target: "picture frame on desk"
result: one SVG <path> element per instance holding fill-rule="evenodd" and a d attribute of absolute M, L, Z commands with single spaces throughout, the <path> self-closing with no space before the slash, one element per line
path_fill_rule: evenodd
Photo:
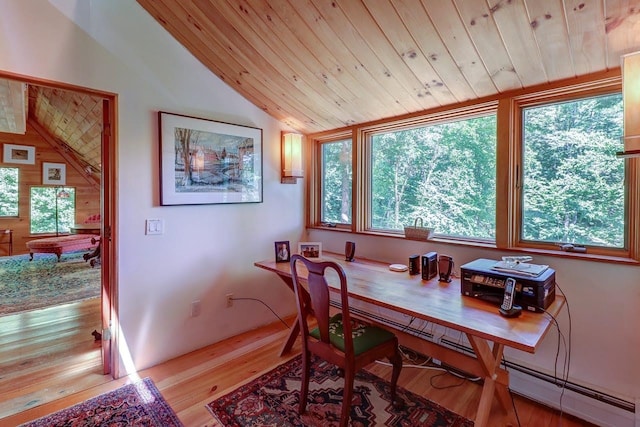
<path fill-rule="evenodd" d="M 160 202 L 161 206 L 174 205 L 222 204 L 247 203 L 261 203 L 263 199 L 262 166 L 262 129 L 258 128 L 164 112 L 159 112 L 160 140 Z"/>
<path fill-rule="evenodd" d="M 298 253 L 306 258 L 320 258 L 322 255 L 322 242 L 299 242 L 298 247 Z"/>
<path fill-rule="evenodd" d="M 274 243 L 275 249 L 275 257 L 276 263 L 282 263 L 290 261 L 290 241 L 277 241 Z"/>

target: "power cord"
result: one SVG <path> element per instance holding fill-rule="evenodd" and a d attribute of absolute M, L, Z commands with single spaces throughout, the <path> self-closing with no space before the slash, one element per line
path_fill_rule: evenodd
<path fill-rule="evenodd" d="M 463 377 L 458 375 L 443 368 L 440 369 L 445 371 L 431 376 L 429 381 L 431 386 L 435 389 L 440 390 L 444 390 L 446 389 L 459 387 L 463 385 L 468 378 Z M 448 373 L 461 378 L 461 381 L 457 383 L 445 386 L 441 386 L 434 384 L 434 379 L 443 377 Z"/>
<path fill-rule="evenodd" d="M 430 378 L 430 385 L 436 389 L 444 389 L 458 387 L 462 385 L 466 381 L 478 382 L 482 379 L 479 377 L 469 377 L 458 373 L 445 367 L 437 366 L 432 363 L 432 357 L 421 355 L 413 350 L 398 346 L 399 350 L 404 360 L 407 360 L 413 362 L 418 362 L 417 357 L 422 356 L 425 360 L 419 364 L 414 363 L 406 364 L 403 362 L 402 368 L 411 368 L 432 370 L 437 371 L 441 371 L 441 373 L 434 375 Z M 433 379 L 442 377 L 447 374 L 463 379 L 460 383 L 447 386 L 438 386 L 433 383 Z M 416 318 L 412 316 L 408 324 L 401 329 L 401 331 L 407 330 Z M 393 365 L 387 362 L 377 360 L 376 363 L 390 367 Z M 415 358 L 407 354 L 408 350 L 415 354 Z M 427 325 L 423 324 L 423 331 L 428 324 Z"/>
<path fill-rule="evenodd" d="M 291 325 L 290 327 L 280 316 L 278 316 L 272 308 L 264 302 L 262 300 L 254 298 L 242 297 L 238 298 L 234 297 L 229 300 L 235 301 L 246 300 L 259 302 L 269 309 L 288 329 L 291 329 Z"/>
<path fill-rule="evenodd" d="M 565 337 L 561 330 L 558 322 L 556 318 L 545 310 L 545 312 L 553 321 L 558 332 L 558 341 L 554 366 L 554 379 L 558 387 L 561 387 L 561 392 L 559 402 L 560 409 L 559 420 L 559 425 L 561 425 L 563 414 L 563 399 L 569 377 L 571 354 L 571 346 L 572 322 L 569 303 L 566 295 L 557 282 L 555 283 L 556 287 L 561 293 L 565 300 L 569 322 L 568 340 L 565 340 Z M 558 376 L 557 373 L 557 367 L 560 350 L 560 343 L 561 339 L 565 350 L 562 375 L 560 384 L 557 383 Z"/>
<path fill-rule="evenodd" d="M 509 394 L 511 399 L 512 405 L 516 418 L 519 427 L 521 426 L 521 422 L 519 416 L 515 403 L 515 401 L 513 393 L 511 389 L 512 388 L 508 388 Z M 508 371 L 506 360 L 504 354 L 502 356 L 502 361 L 505 371 L 509 372 Z"/>

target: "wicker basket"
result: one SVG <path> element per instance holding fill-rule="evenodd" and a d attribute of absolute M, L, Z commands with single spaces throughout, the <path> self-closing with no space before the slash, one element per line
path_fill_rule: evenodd
<path fill-rule="evenodd" d="M 433 228 L 424 227 L 422 218 L 416 218 L 413 226 L 405 226 L 404 228 L 405 238 L 408 239 L 425 241 L 431 238 L 433 232 Z"/>

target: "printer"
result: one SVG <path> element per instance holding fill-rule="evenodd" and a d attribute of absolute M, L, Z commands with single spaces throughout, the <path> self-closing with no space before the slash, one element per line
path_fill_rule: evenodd
<path fill-rule="evenodd" d="M 461 291 L 462 295 L 486 300 L 500 305 L 503 298 L 506 279 L 510 277 L 516 280 L 516 292 L 514 304 L 519 305 L 525 310 L 536 312 L 541 312 L 548 308 L 555 300 L 555 271 L 550 268 L 542 268 L 538 275 L 515 271 L 507 271 L 496 267 L 501 263 L 497 260 L 483 259 L 478 259 L 461 266 Z"/>

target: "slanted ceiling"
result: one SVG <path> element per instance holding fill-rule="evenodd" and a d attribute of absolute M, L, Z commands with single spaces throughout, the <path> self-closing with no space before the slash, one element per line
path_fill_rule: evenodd
<path fill-rule="evenodd" d="M 207 67 L 250 101 L 274 117 L 304 133 L 313 133 L 462 102 L 527 87 L 619 68 L 621 55 L 640 49 L 640 0 L 303 0 L 138 0 L 139 4 Z"/>
<path fill-rule="evenodd" d="M 29 84 L 6 79 L 0 79 L 0 132 L 25 133 L 24 128 L 20 129 L 16 124 L 24 120 L 32 127 L 57 151 L 63 156 L 66 162 L 75 168 L 91 182 L 95 184 L 100 182 L 101 166 L 102 98 L 78 92 Z"/>

